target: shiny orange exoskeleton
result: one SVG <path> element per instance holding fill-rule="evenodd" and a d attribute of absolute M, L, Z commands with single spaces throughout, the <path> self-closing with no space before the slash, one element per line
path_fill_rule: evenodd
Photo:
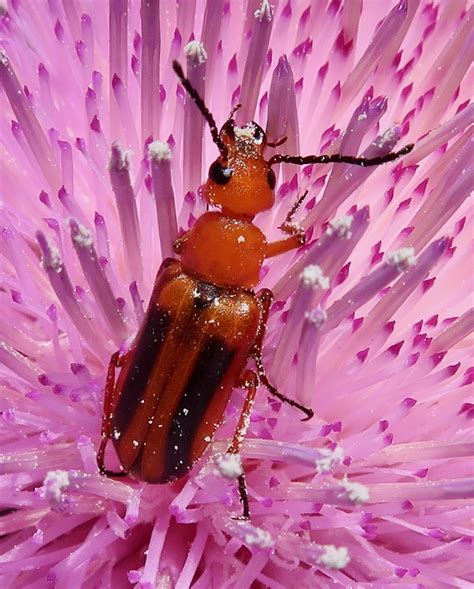
<path fill-rule="evenodd" d="M 276 155 L 266 161 L 265 150 L 270 145 L 262 128 L 253 122 L 238 128 L 231 115 L 219 132 L 213 118 L 201 98 L 184 75 L 180 65 L 176 61 L 173 66 L 181 82 L 207 121 L 220 155 L 210 168 L 203 192 L 206 202 L 217 209 L 203 214 L 189 231 L 176 240 L 174 249 L 181 259 L 166 259 L 159 269 L 145 318 L 130 350 L 123 357 L 117 352 L 111 358 L 107 380 L 101 444 L 98 454 L 99 471 L 109 476 L 132 476 L 148 483 L 166 483 L 184 476 L 204 452 L 221 421 L 233 388 L 241 387 L 247 390 L 243 410 L 228 449 L 228 453 L 238 453 L 258 385 L 263 384 L 272 395 L 304 412 L 308 420 L 314 412 L 281 394 L 268 381 L 262 361 L 261 352 L 272 295 L 268 288 L 255 293 L 263 260 L 301 246 L 304 242 L 304 232 L 291 220 L 303 198 L 297 201 L 281 228 L 287 235 L 284 239 L 269 243 L 264 234 L 253 222 L 254 217 L 274 205 L 275 175 L 271 167 L 276 163 L 288 162 L 297 164 L 343 162 L 365 165 L 377 165 L 408 153 L 412 146 L 379 158 L 369 159 L 338 155 L 301 157 Z M 119 472 L 109 472 L 104 463 L 107 440 L 112 440 L 122 468 Z M 239 490 L 245 518 L 250 516 L 244 477 L 239 477 Z M 255 370 L 247 369 L 248 360 L 253 358 Z M 116 383 L 114 370 L 121 367 Z"/>

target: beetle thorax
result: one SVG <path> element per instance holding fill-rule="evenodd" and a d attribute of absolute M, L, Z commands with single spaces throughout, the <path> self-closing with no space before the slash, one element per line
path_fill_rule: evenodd
<path fill-rule="evenodd" d="M 266 246 L 266 240 L 264 234 L 250 220 L 233 218 L 220 212 L 208 212 L 200 217 L 190 231 L 182 252 L 182 261 L 183 269 L 191 275 L 208 282 L 222 286 L 248 289 L 254 287 L 259 281 L 259 274 L 265 256 Z"/>

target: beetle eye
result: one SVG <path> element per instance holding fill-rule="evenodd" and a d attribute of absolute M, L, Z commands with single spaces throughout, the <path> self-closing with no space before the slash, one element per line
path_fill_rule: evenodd
<path fill-rule="evenodd" d="M 228 135 L 231 139 L 235 141 L 235 131 L 234 133 L 235 124 L 233 119 L 228 119 L 224 124 L 221 129 L 220 133 L 223 133 Z"/>
<path fill-rule="evenodd" d="M 276 176 L 274 171 L 270 168 L 267 173 L 267 178 L 269 186 L 271 190 L 274 190 L 276 183 Z"/>
<path fill-rule="evenodd" d="M 254 141 L 259 144 L 263 142 L 264 136 L 264 132 L 261 127 L 255 124 L 254 123 L 254 128 L 253 137 Z"/>
<path fill-rule="evenodd" d="M 209 172 L 209 178 L 216 183 L 220 185 L 224 185 L 228 183 L 233 173 L 232 168 L 227 167 L 220 165 L 219 161 L 215 161 L 210 167 Z"/>

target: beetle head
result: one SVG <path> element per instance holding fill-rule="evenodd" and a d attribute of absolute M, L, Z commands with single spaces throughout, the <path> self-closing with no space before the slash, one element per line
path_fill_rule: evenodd
<path fill-rule="evenodd" d="M 237 127 L 233 119 L 229 118 L 220 130 L 219 137 L 225 147 L 225 151 L 210 166 L 208 179 L 204 188 L 205 199 L 212 205 L 220 206 L 224 212 L 245 217 L 253 217 L 258 213 L 272 207 L 274 202 L 275 175 L 264 158 L 264 151 L 267 144 L 266 134 L 262 128 L 255 122 L 248 123 L 241 127 Z"/>

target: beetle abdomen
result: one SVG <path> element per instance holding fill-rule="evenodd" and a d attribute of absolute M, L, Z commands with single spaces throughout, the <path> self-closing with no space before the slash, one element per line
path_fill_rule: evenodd
<path fill-rule="evenodd" d="M 114 444 L 122 466 L 144 481 L 162 483 L 183 476 L 203 453 L 221 420 L 230 395 L 245 366 L 249 352 L 254 343 L 260 320 L 260 310 L 254 294 L 239 290 L 227 290 L 198 280 L 182 272 L 179 262 L 175 262 L 160 271 L 143 325 L 117 381 L 117 403 L 112 423 Z"/>

